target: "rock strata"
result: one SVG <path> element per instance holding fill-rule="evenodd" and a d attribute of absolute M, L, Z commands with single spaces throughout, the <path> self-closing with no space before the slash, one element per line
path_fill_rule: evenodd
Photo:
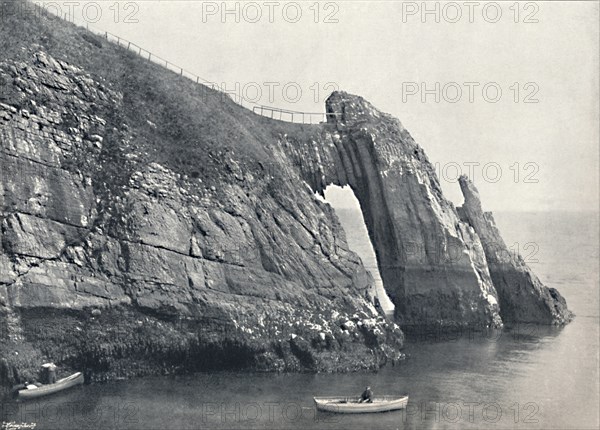
<path fill-rule="evenodd" d="M 499 327 L 505 322 L 567 323 L 570 315 L 558 291 L 545 288 L 520 259 L 497 263 L 492 245 L 501 239 L 490 218 L 482 212 L 474 189 L 465 182 L 465 204 L 459 212 L 444 197 L 432 165 L 399 120 L 379 111 L 360 97 L 337 91 L 327 101 L 328 122 L 312 126 L 284 123 L 253 114 L 221 94 L 176 75 L 98 37 L 55 18 L 7 13 L 0 35 L 0 386 L 33 379 L 40 364 L 51 359 L 64 371 L 83 370 L 91 381 L 118 377 L 217 369 L 242 369 L 278 371 L 345 371 L 375 368 L 402 358 L 403 328 L 460 326 Z M 333 209 L 318 197 L 329 184 L 349 185 L 358 197 L 386 290 L 396 306 L 394 323 L 379 314 L 367 294 L 374 282 L 357 255 L 348 248 L 346 236 Z"/>
<path fill-rule="evenodd" d="M 460 220 L 453 205 L 444 198 L 433 167 L 424 152 L 398 120 L 377 110 L 369 103 L 360 97 L 337 91 L 327 101 L 327 111 L 331 113 L 318 143 L 302 142 L 288 136 L 281 143 L 282 152 L 286 153 L 293 163 L 300 165 L 302 175 L 315 191 L 321 193 L 328 184 L 351 187 L 360 203 L 370 238 L 374 246 L 384 287 L 395 305 L 395 318 L 403 329 L 442 325 L 488 327 L 500 327 L 502 323 L 499 313 L 497 293 L 492 282 L 479 238 L 471 226 Z"/>
<path fill-rule="evenodd" d="M 466 176 L 460 176 L 459 181 L 465 201 L 462 207 L 458 208 L 459 214 L 464 221 L 469 223 L 481 239 L 492 280 L 499 296 L 501 318 L 508 324 L 525 323 L 538 323 L 560 325 L 570 321 L 573 316 L 567 307 L 566 301 L 556 289 L 545 287 L 526 264 L 521 256 L 510 250 L 503 240 L 495 223 L 492 212 L 483 212 L 478 192 L 475 186 Z"/>
<path fill-rule="evenodd" d="M 235 151 L 210 147 L 216 171 L 194 177 L 194 171 L 176 168 L 177 164 L 154 158 L 148 142 L 136 136 L 139 123 L 122 112 L 132 111 L 121 90 L 75 65 L 56 58 L 38 45 L 23 51 L 20 58 L 0 60 L 0 77 L 7 86 L 0 99 L 0 244 L 0 339 L 4 361 L 0 372 L 3 386 L 35 377 L 36 368 L 45 360 L 53 360 L 64 371 L 81 368 L 93 381 L 137 375 L 226 368 L 291 371 L 344 371 L 376 368 L 388 361 L 400 359 L 403 336 L 397 325 L 381 317 L 364 295 L 373 283 L 357 255 L 348 249 L 345 236 L 333 210 L 314 196 L 308 187 L 300 186 L 279 173 L 267 178 L 250 156 L 238 156 Z"/>

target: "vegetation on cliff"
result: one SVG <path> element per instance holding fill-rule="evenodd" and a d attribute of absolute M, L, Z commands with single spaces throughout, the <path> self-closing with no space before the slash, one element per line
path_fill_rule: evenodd
<path fill-rule="evenodd" d="M 232 368 L 272 371 L 344 371 L 375 368 L 402 357 L 403 335 L 398 325 L 378 313 L 367 294 L 373 280 L 349 245 L 334 210 L 315 196 L 329 184 L 350 185 L 359 199 L 386 290 L 396 306 L 395 320 L 403 327 L 459 325 L 482 328 L 503 326 L 519 293 L 541 292 L 516 312 L 521 316 L 536 307 L 534 322 L 562 324 L 571 317 L 557 290 L 544 290 L 528 269 L 519 266 L 520 292 L 498 282 L 520 262 L 502 266 L 490 264 L 489 240 L 497 238 L 468 202 L 461 213 L 444 197 L 433 167 L 422 149 L 398 120 L 379 111 L 361 97 L 339 92 L 327 99 L 328 123 L 311 126 L 290 124 L 261 117 L 239 106 L 224 95 L 183 78 L 62 20 L 42 14 L 20 14 L 16 2 L 4 4 L 0 41 L 0 344 L 0 376 L 3 386 L 33 378 L 41 361 L 52 360 L 65 370 L 84 370 L 90 380 L 100 380 L 137 375 Z M 441 258 L 440 249 L 458 251 L 458 259 Z"/>
<path fill-rule="evenodd" d="M 4 386 L 34 377 L 38 366 L 47 359 L 56 362 L 64 372 L 83 369 L 92 380 L 147 374 L 230 368 L 262 370 L 335 371 L 377 367 L 401 356 L 402 334 L 399 327 L 380 316 L 364 295 L 373 281 L 358 258 L 348 247 L 336 215 L 300 180 L 295 166 L 273 157 L 269 150 L 288 132 L 309 140 L 320 128 L 280 123 L 256 116 L 220 94 L 182 78 L 55 17 L 4 10 L 0 41 L 1 220 L 0 334 L 3 347 L 0 374 Z"/>

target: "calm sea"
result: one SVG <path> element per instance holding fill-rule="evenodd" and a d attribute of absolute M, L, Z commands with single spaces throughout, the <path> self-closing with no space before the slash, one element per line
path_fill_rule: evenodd
<path fill-rule="evenodd" d="M 598 213 L 499 213 L 494 215 L 507 243 L 522 253 L 538 276 L 548 285 L 559 289 L 577 316 L 573 323 L 562 329 L 522 326 L 510 331 L 483 333 L 468 332 L 435 334 L 406 343 L 407 361 L 374 373 L 334 374 L 295 374 L 285 375 L 234 373 L 200 374 L 189 377 L 158 377 L 80 387 L 40 402 L 3 404 L 4 419 L 37 424 L 38 429 L 71 429 L 96 428 L 127 429 L 228 429 L 232 428 L 303 429 L 364 429 L 371 428 L 394 429 L 514 429 L 597 429 L 599 425 L 599 310 Z M 410 394 L 410 401 L 407 410 L 371 415 L 338 415 L 315 412 L 311 396 L 359 394 L 368 383 L 376 394 Z M 348 241 L 371 269 L 376 267 L 359 212 L 341 210 L 339 214 L 350 236 Z"/>

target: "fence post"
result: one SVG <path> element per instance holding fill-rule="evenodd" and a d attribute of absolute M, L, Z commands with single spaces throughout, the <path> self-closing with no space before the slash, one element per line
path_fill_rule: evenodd
<path fill-rule="evenodd" d="M 109 32 L 105 31 L 105 37 L 108 41 L 108 33 Z"/>
<path fill-rule="evenodd" d="M 183 69 L 181 68 L 180 67 L 181 71 L 180 75 L 183 76 Z"/>
<path fill-rule="evenodd" d="M 196 83 L 200 82 L 199 81 L 199 77 L 197 75 L 196 79 Z"/>

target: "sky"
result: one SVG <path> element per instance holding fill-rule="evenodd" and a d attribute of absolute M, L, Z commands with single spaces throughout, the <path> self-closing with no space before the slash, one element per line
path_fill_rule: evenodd
<path fill-rule="evenodd" d="M 399 118 L 436 166 L 445 195 L 457 205 L 463 203 L 457 180 L 459 173 L 468 174 L 480 191 L 485 211 L 563 211 L 598 210 L 599 200 L 599 39 L 597 2 L 477 2 L 472 6 L 464 2 L 361 1 L 249 2 L 150 1 L 129 2 L 76 2 L 73 15 L 93 26 L 113 32 L 186 69 L 260 103 L 299 111 L 324 112 L 324 101 L 332 90 L 339 89 L 363 96 L 381 110 Z M 55 2 L 66 14 L 70 2 Z"/>

